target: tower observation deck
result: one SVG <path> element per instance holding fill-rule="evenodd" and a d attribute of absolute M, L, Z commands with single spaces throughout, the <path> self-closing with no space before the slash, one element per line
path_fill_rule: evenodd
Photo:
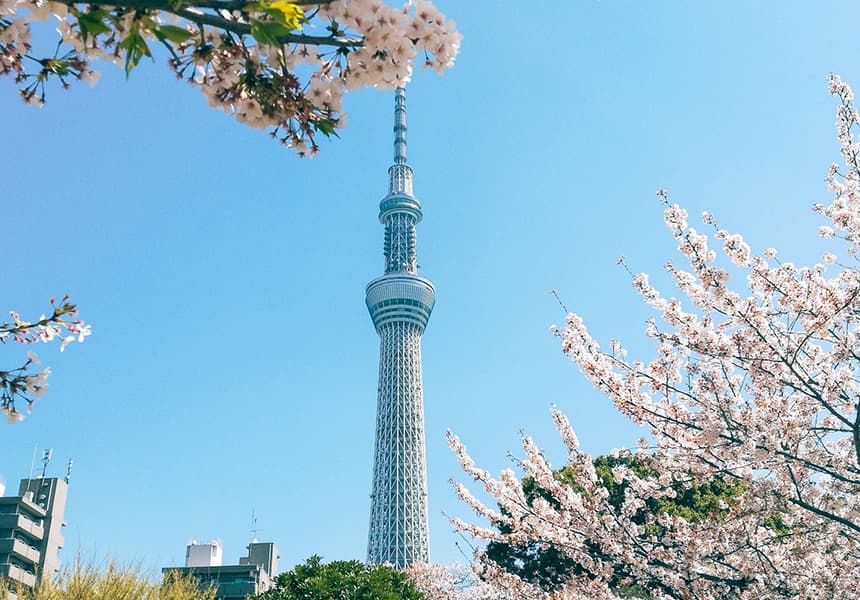
<path fill-rule="evenodd" d="M 371 281 L 366 288 L 366 304 L 380 340 L 380 355 L 375 449 L 368 547 L 368 563 L 390 563 L 401 569 L 415 562 L 429 562 L 429 538 L 421 350 L 421 339 L 435 302 L 435 288 L 430 281 L 417 275 L 416 226 L 422 219 L 421 204 L 413 194 L 412 169 L 407 165 L 405 91 L 402 87 L 395 90 L 394 163 L 389 169 L 389 190 L 380 203 L 379 221 L 384 225 L 385 274 Z"/>

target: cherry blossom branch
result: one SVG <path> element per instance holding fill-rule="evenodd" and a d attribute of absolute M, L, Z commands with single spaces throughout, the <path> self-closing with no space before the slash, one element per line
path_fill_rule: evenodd
<path fill-rule="evenodd" d="M 227 19 L 213 14 L 197 12 L 185 8 L 176 10 L 171 9 L 166 11 L 200 25 L 208 25 L 240 35 L 251 35 L 251 28 L 249 24 Z M 278 41 L 285 44 L 291 43 L 321 46 L 330 46 L 340 48 L 357 48 L 363 46 L 363 41 L 333 36 L 315 36 L 291 33 L 277 37 Z"/>
<path fill-rule="evenodd" d="M 181 0 L 174 2 L 167 0 L 124 0 L 121 5 L 134 10 L 141 9 L 157 10 L 168 12 L 181 8 L 206 8 L 231 11 L 245 8 L 252 4 L 252 0 Z M 50 0 L 70 7 L 75 6 L 116 6 L 119 2 L 89 2 L 81 0 Z M 336 0 L 290 0 L 291 3 L 300 6 L 320 6 L 329 4 Z"/>
<path fill-rule="evenodd" d="M 348 90 L 370 87 L 393 89 L 408 82 L 417 63 L 441 73 L 453 64 L 462 38 L 451 22 L 429 2 L 407 3 L 399 8 L 380 1 L 352 0 L 253 0 L 129 0 L 121 4 L 64 0 L 0 0 L 0 75 L 11 75 L 26 103 L 44 105 L 48 84 L 58 79 L 64 88 L 76 79 L 95 83 L 98 77 L 91 64 L 98 59 L 123 65 L 128 75 L 146 57 L 152 57 L 152 43 L 163 45 L 170 55 L 169 64 L 179 78 L 202 90 L 211 106 L 223 110 L 245 125 L 269 131 L 271 137 L 305 157 L 318 153 L 318 136 L 333 137 L 345 123 L 341 100 Z M 46 20 L 53 15 L 57 20 L 58 44 L 53 56 L 34 56 L 30 22 Z M 313 35 L 316 26 L 327 35 Z"/>
<path fill-rule="evenodd" d="M 23 321 L 17 312 L 11 310 L 12 323 L 6 322 L 0 324 L 0 343 L 4 344 L 10 341 L 23 344 L 48 343 L 55 340 L 59 342 L 61 352 L 69 344 L 75 341 L 82 342 L 91 332 L 91 327 L 77 318 L 77 307 L 70 302 L 70 298 L 67 294 L 58 305 L 53 297 L 50 301 L 52 311 L 50 316 L 43 315 L 34 322 Z M 27 402 L 27 412 L 31 412 L 34 401 L 47 391 L 47 380 L 51 373 L 49 367 L 34 373 L 28 372 L 30 367 L 39 364 L 39 358 L 33 353 L 28 351 L 26 362 L 20 367 L 6 371 L 0 371 L 0 412 L 6 414 L 9 423 L 15 423 L 23 420 L 23 413 L 17 408 L 17 401 Z"/>
<path fill-rule="evenodd" d="M 789 460 L 800 463 L 811 469 L 839 480 L 854 485 L 860 485 L 860 479 L 848 477 L 823 465 L 810 461 L 784 449 L 772 448 L 757 444 L 757 449 L 773 453 Z M 695 431 L 702 431 L 702 427 L 691 421 L 683 421 L 646 408 L 645 413 L 666 424 L 679 425 Z M 743 442 L 742 438 L 720 434 L 719 438 L 740 446 Z M 651 379 L 650 374 L 642 371 L 634 371 L 636 376 L 643 379 Z M 687 391 L 671 386 L 672 393 L 680 395 L 688 395 Z M 652 421 L 648 424 L 655 428 L 659 428 L 657 422 Z M 860 412 L 855 421 L 860 429 Z M 859 435 L 858 430 L 852 426 L 855 437 Z M 823 400 L 816 393 L 816 398 L 824 404 Z M 608 355 L 604 355 L 608 358 L 615 358 Z M 787 381 L 783 383 L 790 385 Z"/>
<path fill-rule="evenodd" d="M 218 11 L 228 11 L 239 10 L 253 4 L 247 0 L 205 0 L 173 3 L 169 0 L 127 0 L 122 3 L 124 7 L 134 10 L 160 11 L 178 16 L 200 25 L 208 25 L 240 35 L 251 35 L 251 24 L 237 20 L 225 18 L 217 14 L 207 13 L 195 9 L 206 8 Z M 292 43 L 343 48 L 357 48 L 363 46 L 363 41 L 359 39 L 350 39 L 337 36 L 315 36 L 303 34 L 290 33 L 277 37 L 281 43 Z M 70 7 L 79 6 L 101 6 L 96 2 L 82 2 L 78 0 L 50 0 Z M 296 6 L 325 5 L 335 0 L 312 1 L 308 0 L 292 1 Z"/>

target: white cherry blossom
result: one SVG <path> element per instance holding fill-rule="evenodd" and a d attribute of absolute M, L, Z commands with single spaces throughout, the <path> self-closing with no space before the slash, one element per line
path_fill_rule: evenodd
<path fill-rule="evenodd" d="M 379 0 L 230 0 L 175 2 L 168 0 L 128 0 L 123 4 L 108 6 L 73 0 L 0 0 L 0 74 L 13 78 L 25 102 L 42 106 L 49 82 L 58 79 L 64 88 L 77 79 L 94 84 L 99 76 L 90 66 L 100 60 L 125 66 L 127 72 L 165 45 L 171 66 L 178 76 L 201 90 L 211 107 L 220 109 L 249 127 L 271 130 L 271 136 L 305 156 L 318 152 L 317 135 L 331 136 L 345 124 L 342 101 L 345 91 L 364 87 L 393 88 L 409 82 L 416 62 L 439 73 L 452 66 L 462 41 L 454 22 L 449 20 L 431 3 L 421 1 L 394 7 Z M 31 57 L 31 22 L 47 20 L 55 17 L 60 44 L 53 57 Z"/>
<path fill-rule="evenodd" d="M 776 261 L 777 250 L 768 248 L 758 257 L 739 234 L 718 228 L 713 215 L 703 214 L 705 224 L 714 228 L 712 239 L 687 224 L 687 212 L 660 189 L 665 223 L 676 243 L 684 265 L 666 264 L 679 297 L 667 297 L 654 287 L 645 273 L 632 275 L 632 286 L 655 313 L 644 333 L 655 342 L 655 354 L 647 361 L 630 360 L 617 340 L 605 352 L 577 314 L 567 314 L 565 325 L 555 329 L 563 350 L 587 378 L 623 414 L 649 430 L 635 454 L 648 461 L 649 470 L 639 473 L 622 466 L 611 470 L 615 482 L 626 486 L 622 503 L 613 506 L 567 420 L 553 407 L 553 420 L 566 447 L 576 484 L 562 484 L 534 441 L 524 435 L 521 468 L 550 497 L 524 502 L 520 480 L 505 471 L 497 478 L 475 466 L 461 441 L 451 434 L 449 442 L 465 473 L 493 497 L 499 508 L 486 506 L 462 484 L 456 484 L 457 495 L 491 526 L 454 521 L 464 532 L 489 541 L 530 540 L 564 551 L 580 568 L 556 597 L 616 598 L 619 580 L 639 584 L 652 599 L 841 599 L 855 597 L 860 573 L 860 384 L 857 371 L 860 352 L 860 273 L 854 265 L 842 265 L 831 251 L 810 267 Z M 842 239 L 850 256 L 860 249 L 860 145 L 854 139 L 859 120 L 850 87 L 836 76 L 830 77 L 830 90 L 837 100 L 837 133 L 844 165 L 829 168 L 826 183 L 833 200 L 812 209 L 829 221 L 817 231 L 822 237 Z M 676 495 L 679 482 L 716 481 L 739 484 L 742 494 L 718 505 L 712 518 L 692 523 L 680 515 L 657 511 L 646 527 L 641 518 L 643 507 Z M 509 574 L 495 573 L 496 580 L 522 597 L 547 597 Z M 501 534 L 501 523 L 512 532 Z"/>
<path fill-rule="evenodd" d="M 51 313 L 47 315 L 43 314 L 34 322 L 23 321 L 17 311 L 10 311 L 11 322 L 0 323 L 0 343 L 15 342 L 22 344 L 49 343 L 55 340 L 60 341 L 60 351 L 75 341 L 82 342 L 91 334 L 91 326 L 78 319 L 76 306 L 70 302 L 68 294 L 58 303 L 51 297 Z M 17 423 L 23 419 L 23 414 L 18 406 L 18 402 L 27 402 L 27 412 L 31 411 L 35 400 L 42 397 L 47 391 L 47 380 L 51 373 L 50 367 L 32 373 L 31 368 L 40 364 L 39 356 L 28 350 L 26 360 L 22 366 L 8 370 L 0 370 L 0 412 L 5 413 L 9 423 Z"/>

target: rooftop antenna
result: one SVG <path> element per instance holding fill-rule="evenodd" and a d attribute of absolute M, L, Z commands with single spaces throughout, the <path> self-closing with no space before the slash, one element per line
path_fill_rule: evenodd
<path fill-rule="evenodd" d="M 45 478 L 48 465 L 52 457 L 53 449 L 47 449 L 43 452 L 42 461 L 41 459 L 42 465 L 42 472 L 40 476 L 40 480 Z"/>
<path fill-rule="evenodd" d="M 38 489 L 36 500 L 36 504 L 47 509 L 49 500 L 50 486 L 49 482 L 46 478 L 47 467 L 52 457 L 53 449 L 47 449 L 43 452 L 42 461 L 42 471 L 39 478 L 40 482 Z"/>
<path fill-rule="evenodd" d="M 70 480 L 71 472 L 74 462 L 72 459 L 69 459 L 67 466 L 67 471 L 66 475 L 64 479 L 65 483 L 68 484 Z"/>
<path fill-rule="evenodd" d="M 32 492 L 32 486 L 35 466 L 36 458 L 38 450 L 38 442 L 34 446 L 31 460 L 31 464 L 29 472 L 26 486 L 25 493 Z"/>
<path fill-rule="evenodd" d="M 31 466 L 29 472 L 29 479 L 32 479 L 35 466 L 36 457 L 38 448 L 38 443 L 34 444 L 34 445 L 31 462 Z"/>
<path fill-rule="evenodd" d="M 251 537 L 251 543 L 257 543 L 258 539 L 257 538 L 257 533 L 263 529 L 257 528 L 257 520 L 254 509 L 252 509 L 251 527 L 250 531 Z"/>

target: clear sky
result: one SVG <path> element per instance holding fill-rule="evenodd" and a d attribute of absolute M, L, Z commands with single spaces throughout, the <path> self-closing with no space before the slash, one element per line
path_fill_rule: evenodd
<path fill-rule="evenodd" d="M 72 294 L 94 334 L 82 345 L 34 348 L 53 370 L 49 393 L 21 425 L 2 427 L 0 469 L 11 489 L 29 470 L 34 447 L 56 449 L 50 474 L 62 476 L 67 458 L 75 460 L 67 511 L 66 560 L 79 548 L 87 556 L 141 561 L 148 569 L 181 563 L 189 538 L 223 540 L 226 561 L 243 554 L 255 510 L 260 539 L 277 542 L 285 569 L 315 552 L 328 560 L 366 557 L 379 342 L 363 303 L 365 283 L 382 273 L 382 228 L 376 219 L 391 160 L 393 93 L 368 90 L 348 96 L 349 126 L 317 159 L 300 160 L 267 137 L 207 108 L 202 94 L 175 80 L 161 59 L 142 63 L 127 83 L 121 70 L 105 64 L 100 84 L 52 92 L 44 109 L 24 107 L 7 77 L 0 84 L 3 233 L 0 308 L 38 317 L 52 295 Z M 462 558 L 445 514 L 466 515 L 447 482 L 459 469 L 443 441 L 448 427 L 466 440 L 479 464 L 495 471 L 511 465 L 506 451 L 517 451 L 520 429 L 534 436 L 556 462 L 564 457 L 547 408 L 555 402 L 570 416 L 586 449 L 596 454 L 634 443 L 639 433 L 585 382 L 548 330 L 564 313 L 548 291 L 554 288 L 602 341 L 618 336 L 643 359 L 651 352 L 643 340 L 645 311 L 616 260 L 624 254 L 632 270 L 658 274 L 674 249 L 653 192 L 663 186 L 695 216 L 708 209 L 730 230 L 742 232 L 757 252 L 774 245 L 784 261 L 813 262 L 832 246 L 816 238 L 812 203 L 828 200 L 822 177 L 838 153 L 826 74 L 836 72 L 860 89 L 860 60 L 850 26 L 860 20 L 857 2 L 576 0 L 545 3 L 438 0 L 466 37 L 456 67 L 444 76 L 418 72 L 408 89 L 409 155 L 425 217 L 418 230 L 420 272 L 437 285 L 437 305 L 423 340 L 432 554 L 437 562 Z M 25 349 L 0 347 L 0 366 L 19 365 Z"/>

